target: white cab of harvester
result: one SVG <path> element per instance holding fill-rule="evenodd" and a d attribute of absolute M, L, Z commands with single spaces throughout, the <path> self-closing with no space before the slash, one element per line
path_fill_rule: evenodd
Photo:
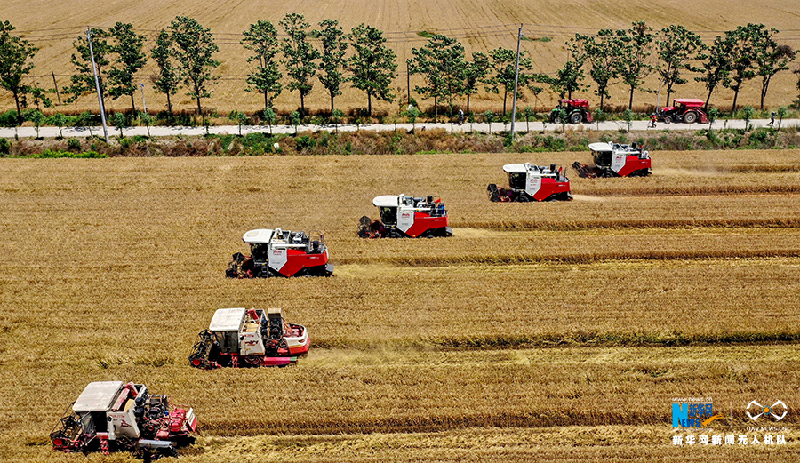
<path fill-rule="evenodd" d="M 122 381 L 101 381 L 89 383 L 73 405 L 73 410 L 81 416 L 91 415 L 92 419 L 99 418 L 95 415 L 105 413 L 105 419 L 108 423 L 107 431 L 109 440 L 116 440 L 119 435 L 135 439 L 141 435 L 134 414 L 133 406 L 135 397 L 130 396 L 130 391 L 126 390 Z"/>

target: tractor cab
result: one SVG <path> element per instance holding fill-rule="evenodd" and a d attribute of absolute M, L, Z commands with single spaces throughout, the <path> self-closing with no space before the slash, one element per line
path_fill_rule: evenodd
<path fill-rule="evenodd" d="M 378 196 L 373 199 L 373 205 L 379 208 L 380 219 L 373 221 L 367 217 L 362 217 L 358 231 L 360 237 L 389 237 L 450 236 L 452 232 L 448 225 L 447 211 L 439 198 L 435 200 L 433 196 L 421 197 L 399 195 L 397 196 Z"/>

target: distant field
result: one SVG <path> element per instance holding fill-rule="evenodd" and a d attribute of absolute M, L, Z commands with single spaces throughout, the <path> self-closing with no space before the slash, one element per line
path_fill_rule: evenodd
<path fill-rule="evenodd" d="M 182 0 L 113 2 L 90 0 L 79 3 L 7 0 L 3 14 L 26 38 L 41 48 L 36 60 L 36 83 L 53 89 L 52 72 L 61 88 L 68 84 L 72 68 L 68 59 L 74 49 L 72 43 L 88 26 L 111 27 L 116 21 L 131 22 L 140 34 L 148 36 L 151 47 L 159 29 L 167 27 L 175 15 L 186 15 L 197 19 L 214 33 L 220 48 L 219 59 L 223 62 L 217 73 L 222 78 L 213 88 L 213 97 L 204 104 L 225 116 L 232 109 L 258 111 L 263 100 L 256 94 L 244 92 L 244 79 L 248 72 L 247 55 L 239 43 L 242 31 L 260 18 L 276 23 L 288 12 L 302 13 L 313 26 L 325 19 L 336 19 L 347 30 L 363 22 L 383 30 L 391 47 L 396 51 L 399 74 L 395 82 L 399 99 L 395 104 L 379 103 L 377 111 L 395 114 L 403 104 L 407 90 L 405 62 L 411 55 L 411 48 L 423 46 L 426 39 L 416 34 L 422 31 L 436 32 L 458 38 L 469 52 L 490 50 L 497 47 L 515 48 L 518 24 L 523 23 L 525 36 L 535 40 L 522 42 L 522 49 L 530 53 L 536 72 L 554 73 L 566 60 L 563 44 L 576 33 L 591 34 L 602 28 L 628 28 L 632 21 L 644 20 L 656 30 L 671 24 L 679 24 L 699 33 L 708 44 L 722 32 L 750 22 L 764 24 L 782 31 L 779 40 L 799 49 L 800 35 L 797 31 L 798 9 L 794 2 L 763 0 L 733 7 L 730 1 L 722 0 L 689 3 L 677 0 L 643 3 L 635 0 L 555 1 L 494 0 L 380 2 L 350 1 L 326 2 L 313 1 L 285 2 L 270 1 L 203 2 Z M 768 107 L 786 106 L 797 97 L 796 77 L 786 70 L 773 79 L 767 101 Z M 148 81 L 154 67 L 151 62 L 138 76 L 149 87 L 145 93 L 150 110 L 163 109 L 166 104 L 165 98 L 152 92 Z M 472 99 L 471 109 L 501 111 L 503 97 L 481 93 Z M 743 86 L 738 103 L 758 105 L 761 79 L 753 79 Z M 366 96 L 349 88 L 337 101 L 340 107 L 350 109 L 366 106 Z M 312 111 L 329 109 L 329 100 L 323 88 L 317 83 L 306 103 Z M 543 109 L 553 104 L 553 95 L 545 90 L 536 101 L 529 93 L 520 105 Z M 277 100 L 278 110 L 288 112 L 299 106 L 299 96 L 285 91 Z M 627 89 L 618 84 L 611 87 L 610 106 L 627 105 Z M 705 90 L 693 83 L 678 87 L 678 96 L 704 98 Z M 724 108 L 732 104 L 732 91 L 720 88 L 712 97 L 712 103 Z M 60 109 L 70 111 L 94 109 L 96 102 L 89 96 Z M 643 109 L 656 104 L 656 94 L 639 92 L 634 103 Z M 112 111 L 129 108 L 129 99 L 124 98 L 108 103 Z M 184 96 L 177 99 L 177 108 L 193 110 L 193 101 Z M 10 109 L 14 103 L 4 91 L 0 96 L 0 109 Z M 590 98 L 593 107 L 600 101 L 593 93 L 586 92 L 575 96 Z M 647 86 L 657 91 L 658 81 L 650 77 Z M 544 37 L 551 38 L 549 42 L 537 41 Z M 137 93 L 137 107 L 142 104 Z M 430 102 L 420 102 L 424 109 Z M 414 77 L 412 87 L 419 83 Z"/>
<path fill-rule="evenodd" d="M 565 164 L 588 157 L 587 153 L 378 156 L 55 159 L 4 159 L 0 164 L 0 253 L 0 382 L 0 408 L 7 424 L 0 430 L 0 460 L 83 461 L 83 455 L 65 457 L 51 452 L 47 436 L 63 411 L 90 380 L 133 379 L 196 409 L 202 430 L 198 445 L 186 452 L 180 461 L 215 461 L 235 454 L 243 460 L 313 461 L 372 460 L 495 461 L 582 458 L 721 461 L 746 458 L 791 461 L 798 451 L 797 414 L 786 417 L 788 445 L 779 447 L 678 448 L 671 445 L 670 398 L 710 395 L 717 410 L 732 418 L 712 432 L 729 433 L 728 425 L 746 426 L 745 405 L 758 397 L 777 397 L 793 407 L 800 402 L 797 295 L 800 291 L 799 150 L 654 152 L 654 175 L 648 178 L 589 180 L 573 178 L 574 202 L 494 205 L 484 195 L 487 182 L 504 182 L 502 163 L 524 161 Z M 293 368 L 202 372 L 185 365 L 189 350 L 217 307 L 283 306 L 288 320 L 307 325 L 313 342 L 310 355 Z M 335 272 L 331 278 L 228 280 L 222 275 L 231 253 L 244 250 L 242 233 L 260 227 L 325 231 Z M 354 235 L 359 216 L 378 214 L 370 199 L 377 194 L 440 194 L 450 212 L 453 238 L 363 241 Z M 129 461 L 119 454 L 108 461 Z"/>

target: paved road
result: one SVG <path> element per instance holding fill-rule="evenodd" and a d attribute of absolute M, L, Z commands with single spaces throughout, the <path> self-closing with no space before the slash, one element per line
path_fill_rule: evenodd
<path fill-rule="evenodd" d="M 612 131 L 626 130 L 625 121 L 611 121 L 597 124 L 560 125 L 531 122 L 529 126 L 532 132 L 551 132 L 591 130 Z M 490 132 L 490 125 L 483 123 L 467 124 L 441 124 L 419 123 L 414 126 L 417 131 L 422 130 L 443 129 L 449 132 Z M 663 131 L 698 130 L 708 128 L 708 124 L 670 124 L 658 123 L 656 129 L 648 128 L 649 121 L 632 121 L 630 131 Z M 165 126 L 154 126 L 149 128 L 150 136 L 195 135 L 204 135 L 205 127 Z M 335 127 L 331 125 L 302 125 L 297 128 L 297 132 L 318 131 L 331 131 L 351 132 L 357 130 L 357 126 L 348 124 Z M 241 128 L 242 134 L 256 132 L 295 133 L 294 126 L 278 125 L 270 127 L 246 125 Z M 358 130 L 381 131 L 404 130 L 409 131 L 413 128 L 411 124 L 363 124 Z M 64 138 L 83 137 L 90 135 L 90 129 L 86 127 L 66 127 L 61 130 Z M 745 125 L 744 120 L 716 121 L 711 127 L 715 129 L 730 128 L 742 129 Z M 217 134 L 237 134 L 240 128 L 234 125 L 210 126 L 210 132 Z M 56 138 L 59 134 L 59 129 L 55 127 L 40 127 L 39 136 L 45 138 Z M 148 135 L 147 127 L 138 126 L 124 129 L 125 136 Z M 27 127 L 18 128 L 18 137 L 23 138 L 32 138 L 36 136 L 35 127 Z M 501 132 L 510 130 L 510 124 L 492 123 L 491 132 Z M 784 119 L 780 127 L 800 127 L 800 119 Z M 15 128 L 0 128 L 0 137 L 11 138 L 15 136 Z M 750 120 L 751 125 L 758 127 L 769 126 L 770 119 Z M 516 124 L 516 132 L 526 132 L 528 125 L 523 121 Z M 109 129 L 109 137 L 118 137 L 119 131 L 112 125 Z M 91 134 L 102 134 L 102 130 L 98 127 L 91 127 Z"/>

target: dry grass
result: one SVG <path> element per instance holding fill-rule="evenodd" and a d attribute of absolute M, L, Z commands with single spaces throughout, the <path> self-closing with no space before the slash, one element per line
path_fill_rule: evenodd
<path fill-rule="evenodd" d="M 7 423 L 0 431 L 0 459 L 74 461 L 51 452 L 45 438 L 61 412 L 89 380 L 134 379 L 197 409 L 204 435 L 186 461 L 215 461 L 230 453 L 251 459 L 256 451 L 278 460 L 413 460 L 583 458 L 723 459 L 766 455 L 750 449 L 676 449 L 670 445 L 670 397 L 708 395 L 727 412 L 732 405 L 735 425 L 744 424 L 742 410 L 749 401 L 765 395 L 798 404 L 797 295 L 800 291 L 800 239 L 796 195 L 772 192 L 725 194 L 703 190 L 762 183 L 797 187 L 796 151 L 656 153 L 653 178 L 575 181 L 572 188 L 581 196 L 571 203 L 493 204 L 484 195 L 485 184 L 503 180 L 502 163 L 526 161 L 567 163 L 586 154 L 392 156 L 53 160 L 5 159 L 0 165 L 0 251 L 5 258 L 0 263 L 0 408 Z M 297 367 L 273 370 L 200 372 L 183 364 L 197 332 L 206 326 L 215 309 L 227 306 L 283 306 L 290 320 L 308 325 L 315 348 Z M 239 238 L 247 229 L 266 226 L 325 230 L 336 271 L 331 279 L 227 280 L 222 276 L 230 253 L 244 249 Z M 372 196 L 397 193 L 441 194 L 450 211 L 456 235 L 448 239 L 364 241 L 354 236 L 357 218 L 375 214 Z M 790 460 L 798 438 L 790 433 L 792 445 L 767 451 L 776 459 Z M 638 194 L 668 184 L 685 191 L 681 195 Z M 770 170 L 729 167 L 771 165 Z"/>
<path fill-rule="evenodd" d="M 313 26 L 325 19 L 336 19 L 347 30 L 364 22 L 385 31 L 391 47 L 396 51 L 400 75 L 395 82 L 400 99 L 404 101 L 406 82 L 404 61 L 411 57 L 411 49 L 425 44 L 426 40 L 416 34 L 424 30 L 457 37 L 469 52 L 490 50 L 497 47 L 515 48 L 518 23 L 526 23 L 524 33 L 530 38 L 550 37 L 550 42 L 522 41 L 522 49 L 530 52 L 536 72 L 554 73 L 567 59 L 563 44 L 577 32 L 591 34 L 602 28 L 628 28 L 633 21 L 646 20 L 655 30 L 675 23 L 699 32 L 706 43 L 712 43 L 718 32 L 749 23 L 760 23 L 786 31 L 779 39 L 798 49 L 800 44 L 795 33 L 795 5 L 777 0 L 762 0 L 748 4 L 748 8 L 731 8 L 727 0 L 710 0 L 697 5 L 675 0 L 667 0 L 651 5 L 634 0 L 581 2 L 505 0 L 416 1 L 399 3 L 390 1 L 330 2 L 308 1 L 292 3 L 244 0 L 225 4 L 180 0 L 161 1 L 157 4 L 144 0 L 109 5 L 98 0 L 83 1 L 79 9 L 68 3 L 6 0 L 5 18 L 41 49 L 36 59 L 37 83 L 52 88 L 51 71 L 56 74 L 60 89 L 65 87 L 73 70 L 68 58 L 74 52 L 72 41 L 88 27 L 112 27 L 116 21 L 131 22 L 138 32 L 148 36 L 148 47 L 153 45 L 158 30 L 167 26 L 177 14 L 193 17 L 212 30 L 220 47 L 218 75 L 225 77 L 212 87 L 213 97 L 204 105 L 217 108 L 223 117 L 233 108 L 250 112 L 259 110 L 263 101 L 257 94 L 244 92 L 244 80 L 249 70 L 245 51 L 239 43 L 243 31 L 259 18 L 277 23 L 288 11 L 302 13 Z M 766 103 L 768 107 L 786 106 L 796 97 L 795 78 L 790 72 L 781 72 L 773 79 Z M 138 78 L 147 84 L 146 96 L 150 110 L 165 108 L 164 95 L 154 94 L 148 80 L 154 69 L 151 60 Z M 490 109 L 498 113 L 502 108 L 502 97 L 482 93 L 472 98 L 471 109 L 481 112 Z M 366 107 L 366 96 L 361 92 L 348 89 L 337 100 L 340 107 L 348 109 Z M 745 83 L 738 104 L 758 105 L 761 81 L 754 79 Z M 305 103 L 312 110 L 327 110 L 330 102 L 318 81 Z M 297 93 L 284 92 L 277 100 L 278 109 L 288 112 L 300 105 Z M 627 103 L 627 88 L 615 83 L 610 89 L 613 98 L 606 103 L 618 107 Z M 540 108 L 551 106 L 554 98 L 545 91 L 537 101 L 527 92 L 527 98 L 520 104 Z M 705 96 L 704 88 L 694 82 L 677 88 L 678 96 Z M 731 107 L 732 91 L 721 89 L 712 96 L 712 102 L 722 107 Z M 86 97 L 63 108 L 76 111 L 96 108 L 96 101 Z M 638 92 L 634 103 L 641 106 L 656 104 L 657 96 Z M 193 100 L 182 95 L 172 100 L 177 108 L 192 110 Z M 107 103 L 112 110 L 127 109 L 131 101 L 125 97 Z M 396 114 L 398 104 L 377 103 L 378 112 Z M 14 105 L 9 95 L 3 91 L 0 108 L 9 109 Z M 594 107 L 600 99 L 587 92 L 575 97 L 589 97 Z M 647 88 L 658 89 L 658 83 L 653 76 L 646 83 Z M 142 104 L 137 93 L 137 107 Z M 426 107 L 433 102 L 420 102 Z M 412 86 L 422 83 L 412 80 Z"/>

